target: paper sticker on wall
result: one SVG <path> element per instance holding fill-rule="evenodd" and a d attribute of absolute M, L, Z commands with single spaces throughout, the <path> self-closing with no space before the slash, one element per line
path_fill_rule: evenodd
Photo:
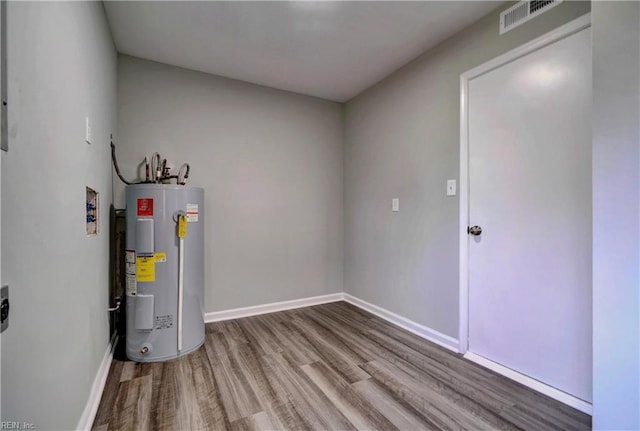
<path fill-rule="evenodd" d="M 155 282 L 155 260 L 154 256 L 138 256 L 136 259 L 136 282 Z"/>
<path fill-rule="evenodd" d="M 159 252 L 154 254 L 154 258 L 156 263 L 162 263 L 166 262 L 166 253 L 164 252 Z"/>
<path fill-rule="evenodd" d="M 188 204 L 186 205 L 186 209 L 187 221 L 190 222 L 198 222 L 198 218 L 199 214 L 198 204 Z"/>

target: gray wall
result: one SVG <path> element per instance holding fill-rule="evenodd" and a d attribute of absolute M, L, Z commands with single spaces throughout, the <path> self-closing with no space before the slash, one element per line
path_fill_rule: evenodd
<path fill-rule="evenodd" d="M 108 219 L 111 189 L 108 137 L 115 126 L 116 56 L 101 2 L 9 2 L 8 6 L 9 116 L 10 151 L 2 158 L 2 277 L 11 287 L 11 326 L 2 336 L 2 421 L 30 421 L 39 429 L 74 429 L 86 405 L 92 384 L 108 344 Z M 87 184 L 101 193 L 101 233 L 96 237 L 85 237 L 85 188 Z M 86 115 L 92 119 L 94 142 L 90 147 L 83 140 Z"/>
<path fill-rule="evenodd" d="M 640 297 L 639 293 L 640 279 L 639 269 L 640 201 L 640 2 L 594 2 L 592 14 L 593 66 L 593 359 L 593 380 L 594 429 L 636 430 L 640 428 Z"/>
<path fill-rule="evenodd" d="M 11 328 L 2 335 L 2 419 L 32 422 L 42 429 L 70 429 L 76 426 L 107 343 L 108 210 L 111 194 L 108 136 L 115 126 L 116 56 L 100 3 L 11 3 L 9 9 L 10 152 L 2 155 L 2 278 L 12 286 Z M 342 291 L 343 177 L 341 105 L 121 56 L 118 114 L 121 124 L 117 138 L 122 168 L 129 177 L 142 157 L 157 150 L 176 164 L 188 160 L 194 171 L 189 183 L 205 187 L 207 195 L 207 312 Z M 500 38 L 497 33 L 497 11 L 432 50 L 348 103 L 345 109 L 344 183 L 346 291 L 456 338 L 458 315 L 458 199 L 444 197 L 445 180 L 458 177 L 458 74 L 590 10 L 588 4 L 568 2 Z M 639 4 L 595 3 L 593 12 L 594 96 L 594 424 L 597 429 L 635 429 L 639 428 L 639 251 L 640 197 L 638 108 Z M 101 192 L 101 235 L 88 239 L 84 233 L 84 185 Z M 93 122 L 94 144 L 84 144 L 84 117 L 89 115 Z M 400 213 L 390 213 L 391 197 L 400 197 Z M 122 186 L 117 186 L 116 203 L 123 206 Z"/>
<path fill-rule="evenodd" d="M 498 15 L 509 5 L 504 5 L 462 32 L 431 50 L 346 104 L 345 162 L 345 291 L 457 339 L 458 335 L 458 197 L 445 197 L 446 179 L 459 179 L 459 75 L 466 71 L 589 11 L 589 3 L 565 2 L 550 11 L 501 36 L 498 32 Z M 400 199 L 400 212 L 391 213 L 391 200 L 394 196 Z"/>
<path fill-rule="evenodd" d="M 342 112 L 339 104 L 120 55 L 118 70 L 118 156 L 121 170 L 131 178 L 144 157 L 157 151 L 176 165 L 186 161 L 192 166 L 189 184 L 204 187 L 206 216 L 205 231 L 205 311 L 210 312 L 343 291 L 342 250 L 343 225 L 342 194 Z M 123 206 L 122 184 L 118 182 L 116 203 Z"/>

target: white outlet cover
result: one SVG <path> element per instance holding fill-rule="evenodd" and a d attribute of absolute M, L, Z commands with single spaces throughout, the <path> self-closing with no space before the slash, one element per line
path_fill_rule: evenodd
<path fill-rule="evenodd" d="M 446 193 L 447 196 L 456 196 L 457 191 L 456 188 L 456 180 L 454 179 L 449 179 L 451 180 L 447 180 L 447 184 Z"/>
<path fill-rule="evenodd" d="M 398 212 L 399 210 L 399 198 L 393 198 L 392 201 L 392 211 L 394 212 Z"/>

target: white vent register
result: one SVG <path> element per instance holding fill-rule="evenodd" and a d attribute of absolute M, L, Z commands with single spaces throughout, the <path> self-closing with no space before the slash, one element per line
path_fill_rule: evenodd
<path fill-rule="evenodd" d="M 539 15 L 562 3 L 562 0 L 531 0 L 527 1 L 521 1 L 500 14 L 500 34 L 503 34 Z"/>

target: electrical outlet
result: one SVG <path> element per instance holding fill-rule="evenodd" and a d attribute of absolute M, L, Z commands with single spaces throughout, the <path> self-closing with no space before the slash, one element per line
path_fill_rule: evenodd
<path fill-rule="evenodd" d="M 392 211 L 395 212 L 399 212 L 399 198 L 393 198 L 392 201 Z"/>

